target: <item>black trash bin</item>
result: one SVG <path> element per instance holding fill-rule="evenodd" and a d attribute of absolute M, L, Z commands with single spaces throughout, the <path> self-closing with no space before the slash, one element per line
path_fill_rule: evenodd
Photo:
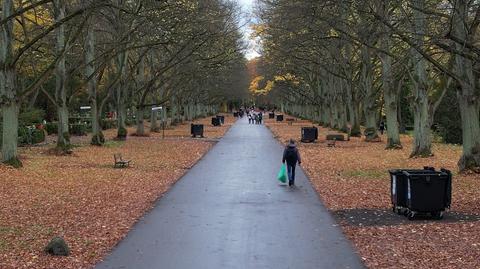
<path fill-rule="evenodd" d="M 402 172 L 405 171 L 412 173 L 418 174 L 427 173 L 431 173 L 431 171 L 435 171 L 435 169 L 431 167 L 424 167 L 424 169 L 398 169 L 389 171 L 390 175 L 391 187 L 391 196 L 392 208 L 395 213 L 400 214 L 404 214 L 408 213 L 408 209 L 406 200 L 407 198 L 407 176 Z"/>
<path fill-rule="evenodd" d="M 221 122 L 219 118 L 217 117 L 212 117 L 211 122 L 213 126 L 220 126 L 221 124 Z"/>
<path fill-rule="evenodd" d="M 192 137 L 198 137 L 196 136 L 204 137 L 204 125 L 202 124 L 191 124 L 191 133 Z"/>
<path fill-rule="evenodd" d="M 284 120 L 284 116 L 282 115 L 276 115 L 276 121 L 279 121 L 280 122 Z"/>
<path fill-rule="evenodd" d="M 220 120 L 220 124 L 224 124 L 225 122 L 225 117 L 221 115 L 217 115 L 216 117 Z"/>
<path fill-rule="evenodd" d="M 239 113 L 238 112 L 234 112 L 233 115 L 235 118 L 239 117 Z"/>
<path fill-rule="evenodd" d="M 451 183 L 452 177 L 451 173 L 447 170 L 442 169 L 441 171 L 429 171 L 421 173 L 410 172 L 408 171 L 403 171 L 403 173 L 407 178 L 407 185 L 406 202 L 408 210 L 408 218 L 412 219 L 417 215 L 422 215 L 427 214 L 437 219 L 441 219 L 446 208 L 449 208 L 451 203 Z"/>
<path fill-rule="evenodd" d="M 301 132 L 301 141 L 305 143 L 309 143 L 313 142 L 318 139 L 318 128 L 314 127 L 302 127 Z"/>
<path fill-rule="evenodd" d="M 269 115 L 269 119 L 274 119 L 275 117 L 275 113 L 274 112 L 270 112 Z"/>

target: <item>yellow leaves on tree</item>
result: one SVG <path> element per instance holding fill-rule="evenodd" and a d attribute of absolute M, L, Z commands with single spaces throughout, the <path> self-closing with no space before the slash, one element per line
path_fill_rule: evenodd
<path fill-rule="evenodd" d="M 266 93 L 264 91 L 260 86 L 260 83 L 266 78 L 263 76 L 256 76 L 251 82 L 249 88 L 250 92 L 255 95 L 265 95 Z"/>
<path fill-rule="evenodd" d="M 266 95 L 274 89 L 276 83 L 279 82 L 283 82 L 290 83 L 295 86 L 301 85 L 300 84 L 300 79 L 293 75 L 289 73 L 287 73 L 283 75 L 276 75 L 273 80 L 268 80 L 264 83 L 265 77 L 263 76 L 257 76 L 251 81 L 249 89 L 252 94 L 257 95 Z"/>

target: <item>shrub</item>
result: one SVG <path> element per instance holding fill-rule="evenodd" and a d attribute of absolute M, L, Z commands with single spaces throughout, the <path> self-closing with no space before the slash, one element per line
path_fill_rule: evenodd
<path fill-rule="evenodd" d="M 45 116 L 45 111 L 40 109 L 33 109 L 19 114 L 19 121 L 20 125 L 28 126 L 37 124 L 42 123 L 43 120 Z"/>
<path fill-rule="evenodd" d="M 45 134 L 44 130 L 37 129 L 33 128 L 24 127 L 20 127 L 18 131 L 18 141 L 19 145 L 31 145 L 40 143 L 44 142 L 46 137 Z"/>
<path fill-rule="evenodd" d="M 117 135 L 117 139 L 122 140 L 126 139 L 126 138 L 128 134 L 128 132 L 126 128 L 119 128 Z"/>
<path fill-rule="evenodd" d="M 44 142 L 46 138 L 45 131 L 40 129 L 33 129 L 31 133 L 32 137 L 31 136 L 32 142 L 32 144 L 38 144 Z"/>
<path fill-rule="evenodd" d="M 442 137 L 445 143 L 458 144 L 462 144 L 462 134 L 461 119 L 461 115 L 455 89 L 448 89 L 446 95 L 444 98 L 438 108 L 435 115 L 434 126 L 434 132 Z"/>
<path fill-rule="evenodd" d="M 45 129 L 48 135 L 57 134 L 58 132 L 58 123 L 56 122 L 50 122 L 45 125 Z"/>
<path fill-rule="evenodd" d="M 87 135 L 87 125 L 83 123 L 77 123 L 75 124 L 70 124 L 69 126 L 70 130 L 69 131 L 71 135 L 79 136 L 83 136 Z"/>
<path fill-rule="evenodd" d="M 104 130 L 116 128 L 116 120 L 108 119 L 102 119 L 100 122 L 101 128 Z"/>
<path fill-rule="evenodd" d="M 105 138 L 103 134 L 103 133 L 100 132 L 100 134 L 97 134 L 92 137 L 91 144 L 97 146 L 102 146 L 105 142 Z"/>

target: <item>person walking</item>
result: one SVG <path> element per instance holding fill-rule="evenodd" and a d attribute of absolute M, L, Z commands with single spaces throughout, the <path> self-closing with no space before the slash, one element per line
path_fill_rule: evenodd
<path fill-rule="evenodd" d="M 380 132 L 382 136 L 383 135 L 385 130 L 385 124 L 383 120 L 380 122 L 379 129 Z"/>
<path fill-rule="evenodd" d="M 282 163 L 286 163 L 287 169 L 288 178 L 289 182 L 289 186 L 295 186 L 295 170 L 297 163 L 301 165 L 301 159 L 299 151 L 294 140 L 290 138 L 289 142 L 285 148 L 283 154 Z"/>

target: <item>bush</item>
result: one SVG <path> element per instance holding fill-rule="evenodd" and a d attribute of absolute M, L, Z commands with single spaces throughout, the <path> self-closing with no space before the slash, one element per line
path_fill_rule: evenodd
<path fill-rule="evenodd" d="M 24 145 L 31 144 L 31 137 L 29 133 L 29 131 L 27 127 L 19 127 L 18 132 L 18 142 L 20 145 Z"/>
<path fill-rule="evenodd" d="M 41 143 L 45 141 L 46 139 L 45 131 L 40 129 L 23 127 L 23 126 L 18 128 L 18 143 L 20 146 L 27 145 L 31 145 Z M 0 124 L 0 148 L 1 148 L 3 137 L 3 128 Z"/>
<path fill-rule="evenodd" d="M 56 122 L 50 122 L 45 125 L 45 129 L 48 135 L 57 134 L 58 132 L 58 123 Z"/>
<path fill-rule="evenodd" d="M 45 131 L 40 129 L 33 129 L 32 134 L 31 132 L 32 138 L 32 144 L 38 144 L 44 142 L 46 138 Z"/>
<path fill-rule="evenodd" d="M 458 144 L 462 144 L 462 136 L 461 115 L 455 89 L 449 89 L 446 94 L 444 98 L 438 108 L 435 115 L 434 126 L 433 131 L 438 135 L 440 135 L 445 143 Z"/>
<path fill-rule="evenodd" d="M 125 121 L 125 125 L 128 126 L 132 126 L 136 124 L 135 120 L 133 119 L 126 119 Z"/>
<path fill-rule="evenodd" d="M 100 122 L 101 128 L 104 130 L 116 128 L 116 120 L 108 119 L 102 119 Z"/>
<path fill-rule="evenodd" d="M 92 137 L 91 144 L 97 146 L 102 146 L 105 142 L 105 138 L 103 134 L 103 133 L 100 132 L 100 134 L 97 134 Z"/>
<path fill-rule="evenodd" d="M 38 124 L 42 122 L 45 116 L 45 111 L 44 111 L 40 109 L 32 109 L 34 110 L 27 111 L 23 113 L 20 113 L 19 117 L 19 121 L 20 125 L 27 126 Z"/>
<path fill-rule="evenodd" d="M 69 128 L 71 129 L 69 131 L 71 135 L 79 136 L 83 136 L 87 135 L 87 125 L 83 123 L 79 123 L 75 124 L 70 124 Z"/>
<path fill-rule="evenodd" d="M 121 140 L 125 140 L 128 134 L 128 133 L 127 129 L 123 128 L 119 128 L 117 135 L 117 139 Z"/>
<path fill-rule="evenodd" d="M 18 141 L 19 145 L 31 145 L 40 143 L 44 142 L 46 137 L 45 134 L 44 130 L 37 129 L 33 128 L 24 127 L 20 127 L 18 131 Z"/>

